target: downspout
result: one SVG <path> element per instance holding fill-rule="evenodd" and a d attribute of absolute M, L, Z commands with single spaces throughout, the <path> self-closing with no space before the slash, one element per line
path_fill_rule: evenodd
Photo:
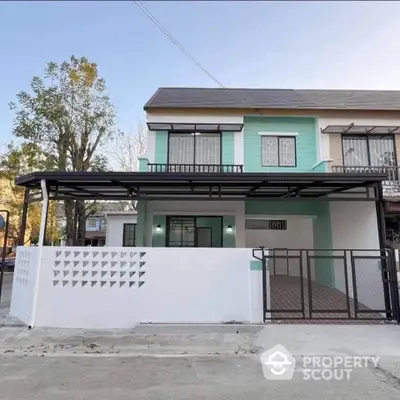
<path fill-rule="evenodd" d="M 28 329 L 31 329 L 34 325 L 35 320 L 39 288 L 40 276 L 42 261 L 43 247 L 45 236 L 47 218 L 48 210 L 48 192 L 45 178 L 43 179 L 41 181 L 41 186 L 43 201 L 42 206 L 40 228 L 38 246 L 38 261 L 33 291 L 32 308 L 32 313 L 30 322 L 28 325 Z"/>

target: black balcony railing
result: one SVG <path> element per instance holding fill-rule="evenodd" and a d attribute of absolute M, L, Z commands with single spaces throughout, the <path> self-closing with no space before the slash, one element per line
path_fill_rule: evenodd
<path fill-rule="evenodd" d="M 148 172 L 168 172 L 191 173 L 243 173 L 243 165 L 238 165 L 228 164 L 226 165 L 216 164 L 168 164 L 152 163 L 148 163 Z"/>
<path fill-rule="evenodd" d="M 381 173 L 379 174 L 388 173 L 389 175 L 389 170 L 396 169 L 399 167 L 385 166 L 332 166 L 332 172 L 341 173 Z"/>
<path fill-rule="evenodd" d="M 331 171 L 337 173 L 354 173 L 352 174 L 361 173 L 363 174 L 368 173 L 386 174 L 388 178 L 384 183 L 384 185 L 399 186 L 400 166 L 332 166 Z"/>

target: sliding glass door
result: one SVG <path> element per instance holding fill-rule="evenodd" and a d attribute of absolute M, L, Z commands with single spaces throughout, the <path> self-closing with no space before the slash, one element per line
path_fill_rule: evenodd
<path fill-rule="evenodd" d="M 216 216 L 205 217 L 199 216 L 171 216 L 167 218 L 167 224 L 166 247 L 222 247 L 222 217 Z"/>

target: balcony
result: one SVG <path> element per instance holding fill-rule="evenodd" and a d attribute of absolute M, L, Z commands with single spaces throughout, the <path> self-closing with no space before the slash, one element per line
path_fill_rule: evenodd
<path fill-rule="evenodd" d="M 387 175 L 387 180 L 382 182 L 383 187 L 384 197 L 388 198 L 391 197 L 396 197 L 400 198 L 400 166 L 332 166 L 331 172 L 336 173 L 349 173 L 354 174 L 361 173 L 359 174 L 372 173 L 378 173 Z"/>
<path fill-rule="evenodd" d="M 149 172 L 162 172 L 195 173 L 243 173 L 243 165 L 239 165 L 229 164 L 225 165 L 217 164 L 168 164 L 152 163 L 148 163 L 147 166 Z"/>

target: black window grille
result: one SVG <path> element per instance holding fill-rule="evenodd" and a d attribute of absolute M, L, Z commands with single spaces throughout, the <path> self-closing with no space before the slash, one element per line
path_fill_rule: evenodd
<path fill-rule="evenodd" d="M 133 247 L 135 246 L 136 238 L 136 224 L 132 223 L 124 223 L 123 226 L 123 247 Z"/>

